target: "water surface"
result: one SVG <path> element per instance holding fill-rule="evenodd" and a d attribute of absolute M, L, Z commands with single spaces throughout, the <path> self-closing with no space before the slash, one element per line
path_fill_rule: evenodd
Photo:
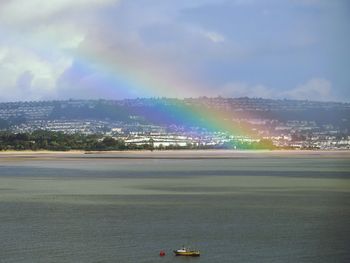
<path fill-rule="evenodd" d="M 349 154 L 330 155 L 326 154 L 274 154 L 270 153 L 252 154 L 205 154 L 197 155 L 193 153 L 171 155 L 164 158 L 158 154 L 133 155 L 124 154 L 23 156 L 0 156 L 0 262 L 204 262 L 350 262 L 350 230 L 350 169 Z M 201 258 L 188 258 L 174 257 L 170 250 L 185 244 L 202 249 Z M 158 256 L 160 249 L 168 253 L 163 259 Z"/>

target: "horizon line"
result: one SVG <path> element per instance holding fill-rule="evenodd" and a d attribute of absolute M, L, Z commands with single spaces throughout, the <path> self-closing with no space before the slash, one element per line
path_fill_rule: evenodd
<path fill-rule="evenodd" d="M 219 96 L 209 96 L 187 97 L 176 97 L 154 96 L 149 97 L 119 98 L 112 99 L 108 98 L 75 98 L 45 99 L 25 100 L 21 100 L 1 101 L 0 99 L 0 103 L 17 103 L 24 102 L 22 103 L 31 102 L 53 102 L 58 101 L 56 102 L 65 101 L 122 101 L 129 100 L 148 99 L 163 100 L 161 99 L 173 100 L 177 100 L 182 101 L 192 99 L 245 99 L 260 100 L 283 101 L 295 101 L 306 102 L 327 103 L 331 103 L 350 104 L 350 101 L 336 101 L 332 100 L 328 101 L 324 101 L 304 99 L 300 99 L 278 98 L 272 98 L 254 97 L 250 97 L 246 96 L 236 97 L 223 96 L 217 95 Z"/>

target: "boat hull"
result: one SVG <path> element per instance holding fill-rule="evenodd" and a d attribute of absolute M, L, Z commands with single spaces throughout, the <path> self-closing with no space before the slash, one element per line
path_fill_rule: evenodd
<path fill-rule="evenodd" d="M 175 255 L 178 256 L 187 256 L 196 257 L 200 256 L 200 252 L 198 251 L 190 251 L 182 252 L 174 250 Z"/>

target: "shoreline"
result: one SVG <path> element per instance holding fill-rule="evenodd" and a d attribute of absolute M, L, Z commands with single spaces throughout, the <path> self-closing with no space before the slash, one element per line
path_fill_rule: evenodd
<path fill-rule="evenodd" d="M 339 157 L 350 158 L 350 151 L 346 150 L 215 150 L 211 149 L 209 150 L 172 150 L 154 151 L 144 150 L 134 151 L 136 150 L 128 151 L 80 151 L 76 150 L 72 151 L 47 151 L 43 150 L 39 151 L 0 151 L 0 159 L 15 158 L 74 158 L 95 159 L 99 158 L 114 159 L 224 159 L 247 158 L 274 157 L 318 157 Z"/>

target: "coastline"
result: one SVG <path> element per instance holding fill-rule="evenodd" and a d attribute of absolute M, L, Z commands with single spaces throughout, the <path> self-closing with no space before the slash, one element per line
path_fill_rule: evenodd
<path fill-rule="evenodd" d="M 81 150 L 67 151 L 48 151 L 44 150 L 36 151 L 0 151 L 0 160 L 6 158 L 104 158 L 127 159 L 219 159 L 250 158 L 273 157 L 307 157 L 311 156 L 328 157 L 339 157 L 350 158 L 350 151 L 344 150 L 215 150 L 209 149 L 211 150 L 179 150 L 151 151 L 147 150 L 115 151 L 85 151 Z"/>

